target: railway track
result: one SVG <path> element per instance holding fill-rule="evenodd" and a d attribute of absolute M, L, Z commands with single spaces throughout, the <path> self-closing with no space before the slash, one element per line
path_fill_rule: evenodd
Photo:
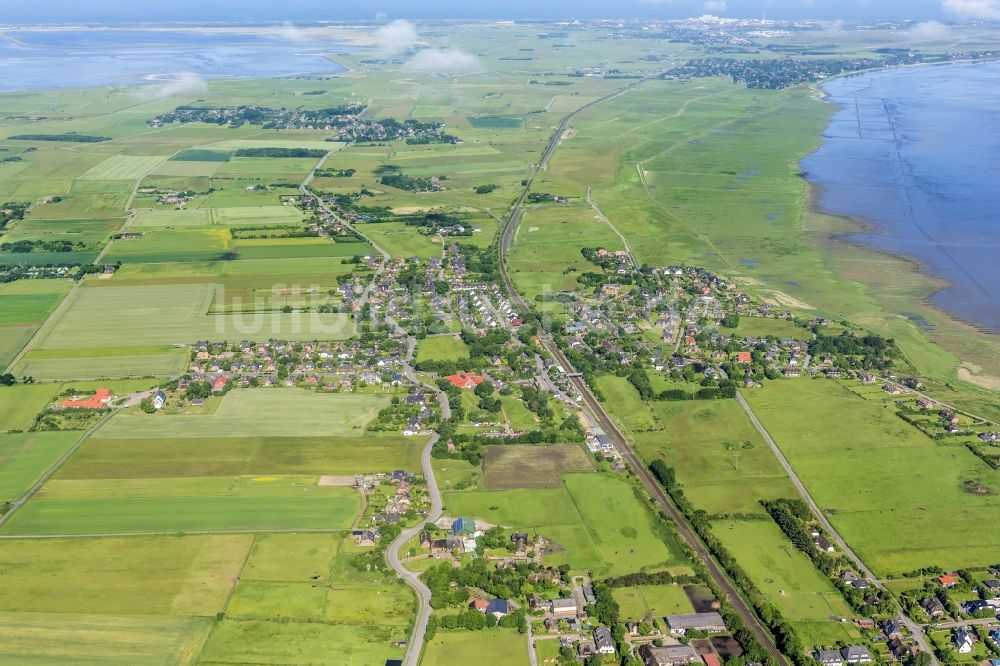
<path fill-rule="evenodd" d="M 540 332 L 539 339 L 541 344 L 570 377 L 571 382 L 583 398 L 585 411 L 592 421 L 598 424 L 613 441 L 631 470 L 664 513 L 674 521 L 679 534 L 704 564 L 714 583 L 723 591 L 735 610 L 763 647 L 779 665 L 786 666 L 790 663 L 778 648 L 770 632 L 766 629 L 684 517 L 636 454 L 628 440 L 612 420 L 568 359 L 548 335 Z M 523 313 L 531 313 L 531 309 L 514 287 L 509 274 L 506 258 L 512 246 L 516 230 L 523 216 L 523 204 L 539 172 L 545 168 L 561 142 L 566 130 L 574 118 L 593 107 L 621 96 L 648 79 L 642 79 L 587 104 L 568 115 L 559 126 L 544 151 L 541 160 L 533 169 L 522 191 L 509 211 L 499 235 L 497 243 L 501 276 L 510 301 Z"/>

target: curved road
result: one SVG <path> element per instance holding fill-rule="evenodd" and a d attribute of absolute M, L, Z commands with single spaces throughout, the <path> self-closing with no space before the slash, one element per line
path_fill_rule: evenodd
<path fill-rule="evenodd" d="M 768 653 L 782 666 L 789 663 L 777 647 L 772 636 L 759 620 L 679 511 L 632 449 L 630 444 L 591 392 L 585 381 L 577 373 L 567 358 L 548 335 L 539 334 L 539 342 L 570 376 L 570 380 L 583 398 L 585 412 L 593 423 L 599 424 L 618 449 L 631 470 L 667 516 L 674 521 L 679 534 L 704 563 L 709 574 L 727 597 L 743 621 Z M 530 314 L 531 310 L 514 287 L 508 271 L 506 257 L 512 246 L 514 234 L 523 214 L 522 206 L 540 170 L 545 168 L 561 141 L 571 121 L 581 113 L 597 105 L 621 96 L 647 79 L 642 79 L 586 105 L 569 115 L 560 125 L 547 146 L 539 163 L 533 170 L 522 192 L 513 205 L 501 230 L 498 245 L 500 269 L 505 288 L 512 303 L 523 313 Z"/>
<path fill-rule="evenodd" d="M 427 517 L 418 524 L 401 532 L 399 536 L 392 542 L 386 552 L 386 560 L 402 579 L 416 591 L 418 598 L 417 615 L 403 661 L 404 666 L 417 666 L 421 653 L 427 625 L 431 612 L 430 600 L 431 594 L 429 588 L 419 579 L 418 575 L 405 568 L 400 559 L 400 552 L 404 544 L 421 532 L 425 523 L 435 521 L 442 515 L 442 500 L 432 468 L 431 450 L 440 437 L 435 433 L 427 443 L 422 452 L 422 471 L 427 484 L 427 489 L 431 502 L 431 508 Z M 437 395 L 442 411 L 442 416 L 445 420 L 451 417 L 451 411 L 446 395 L 436 387 L 420 381 L 410 363 L 415 353 L 416 339 L 407 335 L 407 352 L 403 363 L 405 376 L 413 383 L 422 386 Z M 391 318 L 387 318 L 387 322 L 398 335 L 405 335 L 405 331 Z"/>

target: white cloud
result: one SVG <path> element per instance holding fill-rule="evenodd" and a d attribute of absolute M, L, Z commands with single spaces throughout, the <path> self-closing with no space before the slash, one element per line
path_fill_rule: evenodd
<path fill-rule="evenodd" d="M 960 18 L 990 20 L 1000 20 L 1000 0 L 943 0 L 942 7 L 945 12 Z"/>
<path fill-rule="evenodd" d="M 377 11 L 375 15 L 375 20 L 378 21 L 385 21 L 388 17 L 388 16 L 385 12 L 381 11 Z"/>
<path fill-rule="evenodd" d="M 302 42 L 307 41 L 307 36 L 290 22 L 286 21 L 275 32 L 276 36 L 282 39 L 293 42 Z"/>
<path fill-rule="evenodd" d="M 395 20 L 377 29 L 374 34 L 375 39 L 382 51 L 390 55 L 402 52 L 414 46 L 418 39 L 415 26 L 407 20 Z"/>
<path fill-rule="evenodd" d="M 406 64 L 406 68 L 418 71 L 440 73 L 452 73 L 479 69 L 479 60 L 475 55 L 456 48 L 428 48 L 420 51 Z"/>
<path fill-rule="evenodd" d="M 917 39 L 931 40 L 944 39 L 948 37 L 950 31 L 948 26 L 936 21 L 927 21 L 918 24 L 909 30 L 909 34 L 913 37 Z"/>
<path fill-rule="evenodd" d="M 158 99 L 180 95 L 194 95 L 207 91 L 207 86 L 203 79 L 197 74 L 192 72 L 180 72 L 173 74 L 169 74 L 164 82 L 157 84 L 142 87 L 137 94 L 144 99 Z"/>
<path fill-rule="evenodd" d="M 727 3 L 723 0 L 708 0 L 704 5 L 704 10 L 708 12 L 725 12 L 727 8 Z"/>

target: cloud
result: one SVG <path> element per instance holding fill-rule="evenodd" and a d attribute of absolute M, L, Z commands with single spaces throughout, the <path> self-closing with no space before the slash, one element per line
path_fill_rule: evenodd
<path fill-rule="evenodd" d="M 179 95 L 193 95 L 207 91 L 207 86 L 203 79 L 197 74 L 192 72 L 181 72 L 173 74 L 165 75 L 168 79 L 161 83 L 142 87 L 137 93 L 141 98 L 150 100 L 159 99 Z"/>
<path fill-rule="evenodd" d="M 378 21 L 382 21 L 387 20 L 388 16 L 385 12 L 381 11 L 377 11 L 375 14 L 375 20 Z"/>
<path fill-rule="evenodd" d="M 708 0 L 704 5 L 704 10 L 708 12 L 725 12 L 727 8 L 727 3 L 723 0 Z"/>
<path fill-rule="evenodd" d="M 289 21 L 285 21 L 280 28 L 276 29 L 274 34 L 280 38 L 292 42 L 297 42 L 299 43 L 307 41 L 307 35 L 297 28 Z"/>
<path fill-rule="evenodd" d="M 474 70 L 479 68 L 479 60 L 475 55 L 456 48 L 428 48 L 420 51 L 406 64 L 406 68 L 418 71 L 440 73 L 451 73 Z"/>
<path fill-rule="evenodd" d="M 990 20 L 1000 20 L 1000 0 L 943 0 L 942 7 L 945 13 L 954 15 L 960 18 Z"/>
<path fill-rule="evenodd" d="M 944 39 L 949 36 L 950 31 L 948 26 L 939 22 L 931 20 L 917 24 L 909 30 L 909 34 L 916 39 L 931 40 Z"/>
<path fill-rule="evenodd" d="M 407 50 L 415 45 L 418 39 L 415 26 L 407 20 L 395 20 L 375 30 L 374 36 L 381 50 L 390 55 L 399 53 Z"/>

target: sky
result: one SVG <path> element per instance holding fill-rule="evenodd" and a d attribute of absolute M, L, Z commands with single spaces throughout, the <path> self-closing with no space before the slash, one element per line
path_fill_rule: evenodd
<path fill-rule="evenodd" d="M 1000 20 L 1000 0 L 502 0 L 299 0 L 173 0 L 155 3 L 132 0 L 40 0 L 33 2 L 18 0 L 0 0 L 0 23 L 128 22 L 151 21 L 253 21 L 372 20 L 390 18 L 519 18 L 523 19 L 584 18 L 680 18 L 708 13 L 733 17 L 860 19 L 966 20 L 975 18 Z"/>

